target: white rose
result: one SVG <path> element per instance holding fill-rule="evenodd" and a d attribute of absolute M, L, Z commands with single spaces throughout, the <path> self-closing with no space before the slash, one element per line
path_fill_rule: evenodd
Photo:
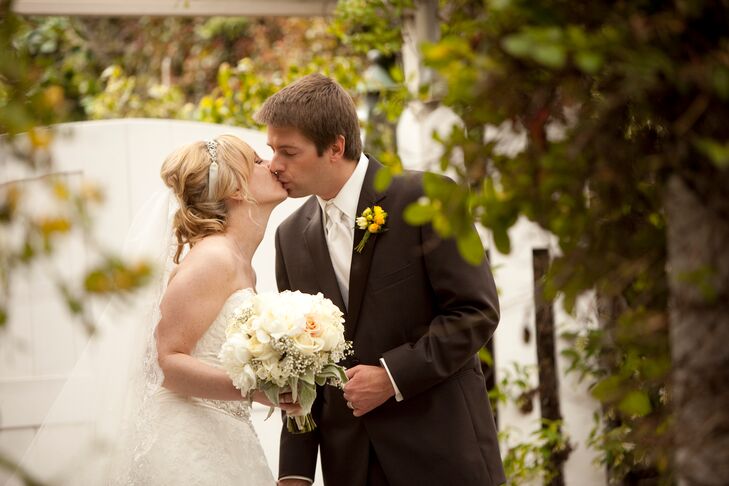
<path fill-rule="evenodd" d="M 233 334 L 228 340 L 233 349 L 232 351 L 236 359 L 241 363 L 245 363 L 249 362 L 251 358 L 251 354 L 249 348 L 249 340 L 246 335 L 238 334 Z"/>
<path fill-rule="evenodd" d="M 234 386 L 241 390 L 242 393 L 245 394 L 256 386 L 256 375 L 253 369 L 249 364 L 245 364 L 240 371 L 233 380 Z"/>
<path fill-rule="evenodd" d="M 219 353 L 219 357 L 222 361 L 231 365 L 239 364 L 241 365 L 250 361 L 251 355 L 249 349 L 247 336 L 239 334 L 233 334 L 223 344 Z"/>
<path fill-rule="evenodd" d="M 338 327 L 340 326 L 325 326 L 321 338 L 323 342 L 323 350 L 330 352 L 339 346 L 344 342 L 343 330 Z"/>
<path fill-rule="evenodd" d="M 271 347 L 269 342 L 264 343 L 258 340 L 258 334 L 252 336 L 248 343 L 247 347 L 251 355 L 257 359 L 261 360 L 265 360 L 270 359 L 277 356 L 276 351 Z"/>
<path fill-rule="evenodd" d="M 247 393 L 251 388 L 255 387 L 256 381 L 255 373 L 249 363 L 247 362 L 250 356 L 244 346 L 240 346 L 240 341 L 233 338 L 226 341 L 221 348 L 219 354 L 219 358 L 223 367 L 226 371 L 234 385 L 244 393 Z"/>
<path fill-rule="evenodd" d="M 302 314 L 297 312 L 293 312 L 289 309 L 284 308 L 276 312 L 272 310 L 268 310 L 256 318 L 253 327 L 258 335 L 260 341 L 266 342 L 264 335 L 274 339 L 278 339 L 284 336 L 291 336 L 300 333 L 304 328 L 306 323 Z"/>
<path fill-rule="evenodd" d="M 307 333 L 301 333 L 293 338 L 293 342 L 296 348 L 300 351 L 305 354 L 312 355 L 322 350 L 324 344 L 324 340 L 319 337 L 315 337 Z"/>

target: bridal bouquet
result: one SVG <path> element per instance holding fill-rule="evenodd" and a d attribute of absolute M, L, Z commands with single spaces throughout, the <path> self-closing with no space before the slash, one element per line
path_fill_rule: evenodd
<path fill-rule="evenodd" d="M 261 389 L 272 403 L 279 404 L 279 394 L 290 390 L 294 398 L 301 406 L 304 416 L 287 416 L 287 429 L 293 433 L 311 432 L 316 426 L 310 413 L 316 394 L 316 385 L 332 384 L 341 387 L 347 380 L 343 367 L 335 364 L 351 353 L 351 343 L 344 340 L 343 315 L 339 308 L 321 294 L 312 295 L 299 292 L 284 291 L 280 293 L 262 293 L 254 296 L 234 310 L 229 317 L 226 330 L 226 339 L 218 355 L 222 364 L 235 386 L 246 396 L 255 389 Z"/>

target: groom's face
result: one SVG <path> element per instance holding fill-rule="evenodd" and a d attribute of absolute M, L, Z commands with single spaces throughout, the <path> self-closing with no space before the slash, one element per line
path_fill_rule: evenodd
<path fill-rule="evenodd" d="M 300 197 L 315 194 L 321 195 L 326 194 L 329 189 L 331 177 L 331 165 L 327 150 L 320 156 L 317 152 L 315 144 L 301 133 L 298 129 L 290 127 L 280 127 L 268 126 L 267 131 L 268 139 L 267 143 L 273 149 L 273 155 L 270 166 L 270 170 L 275 173 L 290 197 Z"/>

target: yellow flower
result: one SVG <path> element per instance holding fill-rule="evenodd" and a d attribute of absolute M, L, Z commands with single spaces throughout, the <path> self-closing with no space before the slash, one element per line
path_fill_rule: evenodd
<path fill-rule="evenodd" d="M 40 229 L 44 236 L 49 236 L 54 233 L 65 233 L 69 232 L 72 226 L 71 222 L 69 219 L 62 217 L 44 217 L 37 223 Z"/>
<path fill-rule="evenodd" d="M 387 217 L 387 213 L 379 206 L 373 206 L 364 209 L 360 217 L 356 218 L 356 225 L 360 230 L 366 230 L 359 244 L 354 248 L 357 252 L 361 253 L 371 234 L 377 234 L 386 231 L 385 225 Z"/>

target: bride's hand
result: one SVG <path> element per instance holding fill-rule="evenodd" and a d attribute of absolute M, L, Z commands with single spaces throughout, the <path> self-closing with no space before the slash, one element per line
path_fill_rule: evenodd
<path fill-rule="evenodd" d="M 296 415 L 301 413 L 301 408 L 299 404 L 293 402 L 291 393 L 283 393 L 279 395 L 279 405 L 273 404 L 261 390 L 255 390 L 252 394 L 252 400 L 262 404 L 268 407 L 279 407 L 289 415 Z"/>

